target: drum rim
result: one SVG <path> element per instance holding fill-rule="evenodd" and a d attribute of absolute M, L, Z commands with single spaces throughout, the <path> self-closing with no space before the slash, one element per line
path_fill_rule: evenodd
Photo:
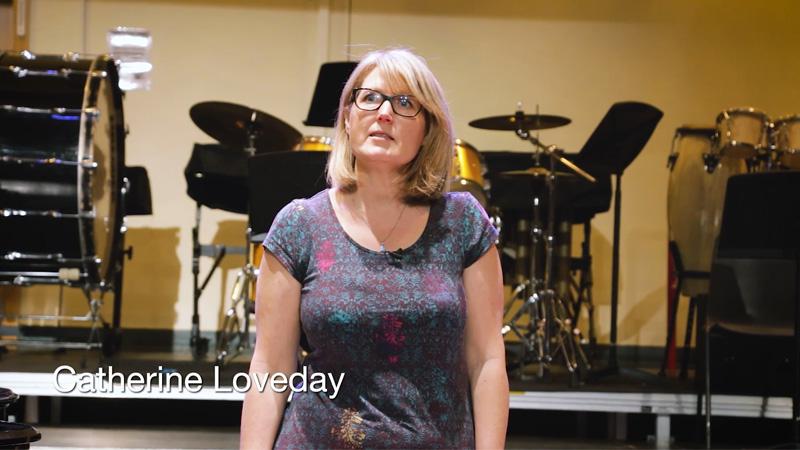
<path fill-rule="evenodd" d="M 462 147 L 468 150 L 474 151 L 478 156 L 482 158 L 481 152 L 475 147 L 471 144 L 464 140 L 457 137 L 454 141 L 454 147 Z"/>
<path fill-rule="evenodd" d="M 793 114 L 789 115 L 783 116 L 776 118 L 773 123 L 773 127 L 776 128 L 780 125 L 786 123 L 800 121 L 800 114 Z"/>
<path fill-rule="evenodd" d="M 85 122 L 87 107 L 97 107 L 97 98 L 104 79 L 108 84 L 111 106 L 117 121 L 108 120 L 114 131 L 110 143 L 117 151 L 107 156 L 112 159 L 109 165 L 115 173 L 108 173 L 109 177 L 116 176 L 111 182 L 110 194 L 113 210 L 109 215 L 109 219 L 113 220 L 106 254 L 98 256 L 98 250 L 95 246 L 94 226 L 96 218 L 91 220 L 79 219 L 79 236 L 84 264 L 84 270 L 91 282 L 101 287 L 110 287 L 113 281 L 114 261 L 118 258 L 121 239 L 121 228 L 123 220 L 123 211 L 120 203 L 125 157 L 124 140 L 124 119 L 121 93 L 118 87 L 118 75 L 115 61 L 107 55 L 101 55 L 92 60 L 84 87 L 78 149 L 78 160 L 81 161 L 92 147 L 94 142 L 95 122 L 87 129 Z M 77 175 L 78 203 L 78 211 L 86 211 L 83 205 L 95 206 L 91 187 L 92 175 L 87 167 L 80 167 Z M 101 66 L 105 76 L 99 78 L 91 74 Z M 103 258 L 108 258 L 105 270 L 102 270 Z M 92 261 L 90 257 L 97 258 Z"/>
<path fill-rule="evenodd" d="M 717 126 L 721 123 L 724 118 L 726 114 L 742 114 L 750 116 L 759 118 L 763 120 L 765 124 L 769 124 L 770 120 L 769 116 L 764 112 L 755 108 L 751 107 L 739 107 L 735 108 L 731 108 L 725 109 L 717 115 L 716 122 Z"/>

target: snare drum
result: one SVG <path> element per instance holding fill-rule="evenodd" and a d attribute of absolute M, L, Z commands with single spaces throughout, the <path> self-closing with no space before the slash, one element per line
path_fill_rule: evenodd
<path fill-rule="evenodd" d="M 124 162 L 124 127 L 122 99 L 115 62 L 105 55 L 92 60 L 79 58 L 71 54 L 63 56 L 45 56 L 22 52 L 0 54 L 0 283 L 62 283 L 107 289 L 112 281 L 120 244 L 121 210 L 118 206 L 122 185 L 122 169 Z"/>
<path fill-rule="evenodd" d="M 715 147 L 716 129 L 712 128 L 684 126 L 676 130 L 671 151 L 667 201 L 668 215 L 669 239 L 675 242 L 678 248 L 679 256 L 685 271 L 710 272 L 715 240 L 718 235 L 727 182 L 731 175 L 746 172 L 747 168 L 744 159 L 722 154 L 714 171 L 710 172 L 706 170 L 704 157 Z M 682 282 L 681 293 L 687 296 L 694 296 L 708 293 L 708 280 L 687 279 Z"/>
<path fill-rule="evenodd" d="M 716 128 L 718 135 L 718 147 L 712 148 L 712 152 L 718 151 L 720 155 L 741 158 L 752 158 L 768 148 L 769 141 L 770 119 L 766 114 L 752 108 L 735 108 L 725 110 L 719 114 L 716 120 Z"/>
<path fill-rule="evenodd" d="M 485 179 L 486 167 L 483 157 L 477 149 L 468 143 L 460 139 L 456 139 L 454 148 L 453 171 L 454 175 L 450 183 L 450 190 L 470 192 L 485 208 L 488 202 L 487 192 L 489 187 L 488 183 Z"/>
<path fill-rule="evenodd" d="M 793 115 L 791 116 L 783 117 L 775 121 L 773 125 L 774 130 L 773 135 L 774 144 L 778 155 L 778 159 L 783 167 L 796 170 L 800 170 L 800 115 Z"/>
<path fill-rule="evenodd" d="M 294 150 L 305 151 L 332 151 L 332 138 L 324 136 L 304 136 L 300 143 L 295 146 Z"/>

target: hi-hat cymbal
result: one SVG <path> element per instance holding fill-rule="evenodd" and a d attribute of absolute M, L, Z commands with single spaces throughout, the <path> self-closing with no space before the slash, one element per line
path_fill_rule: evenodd
<path fill-rule="evenodd" d="M 523 115 L 521 127 L 517 115 L 487 117 L 474 120 L 468 123 L 471 127 L 483 129 L 513 131 L 521 128 L 525 130 L 537 130 L 553 128 L 563 126 L 571 123 L 571 119 L 561 116 L 536 114 L 538 115 Z"/>
<path fill-rule="evenodd" d="M 210 101 L 198 103 L 191 107 L 190 114 L 193 121 L 199 128 L 224 145 L 235 148 L 246 148 L 248 144 L 248 133 L 252 133 L 254 137 L 254 146 L 257 153 L 290 150 L 302 140 L 302 134 L 290 125 L 275 117 L 261 111 L 241 105 L 225 102 Z"/>
<path fill-rule="evenodd" d="M 550 175 L 551 171 L 543 167 L 536 166 L 521 170 L 512 170 L 499 173 L 501 177 L 516 178 L 543 178 Z M 571 173 L 558 171 L 554 173 L 558 177 L 576 177 Z"/>

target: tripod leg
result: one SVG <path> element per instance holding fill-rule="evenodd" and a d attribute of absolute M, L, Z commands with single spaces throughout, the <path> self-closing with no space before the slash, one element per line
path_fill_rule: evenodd
<path fill-rule="evenodd" d="M 681 280 L 680 276 L 679 276 L 675 294 L 668 303 L 668 315 L 667 336 L 662 359 L 661 367 L 658 374 L 662 376 L 666 375 L 666 368 L 669 357 L 670 349 L 675 340 L 675 333 L 678 304 L 680 298 Z"/>
<path fill-rule="evenodd" d="M 681 363 L 680 378 L 685 380 L 688 376 L 688 368 L 691 351 L 691 342 L 694 326 L 694 317 L 697 310 L 697 303 L 698 301 L 696 297 L 691 297 L 690 301 L 683 350 L 682 361 Z"/>

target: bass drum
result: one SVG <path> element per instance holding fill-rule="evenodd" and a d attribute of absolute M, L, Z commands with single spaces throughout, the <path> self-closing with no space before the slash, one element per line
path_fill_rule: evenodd
<path fill-rule="evenodd" d="M 717 129 L 685 126 L 676 130 L 671 154 L 667 204 L 668 212 L 669 240 L 676 243 L 684 271 L 710 272 L 715 245 L 719 230 L 727 182 L 731 175 L 747 172 L 746 159 L 722 154 L 716 167 L 712 173 L 706 170 L 704 157 L 713 152 L 716 145 Z M 694 279 L 683 279 L 681 293 L 690 297 L 708 293 L 708 280 Z"/>
<path fill-rule="evenodd" d="M 456 139 L 454 144 L 453 177 L 450 183 L 450 191 L 462 191 L 471 193 L 480 203 L 485 208 L 487 209 L 489 185 L 485 177 L 487 170 L 487 166 L 481 153 L 474 147 L 468 143 L 460 139 Z"/>
<path fill-rule="evenodd" d="M 119 198 L 121 193 L 125 135 L 121 94 L 115 62 L 105 55 L 89 61 L 70 54 L 62 56 L 41 55 L 23 52 L 0 54 L 0 283 L 29 284 L 64 284 L 110 289 L 118 257 L 122 219 Z"/>

